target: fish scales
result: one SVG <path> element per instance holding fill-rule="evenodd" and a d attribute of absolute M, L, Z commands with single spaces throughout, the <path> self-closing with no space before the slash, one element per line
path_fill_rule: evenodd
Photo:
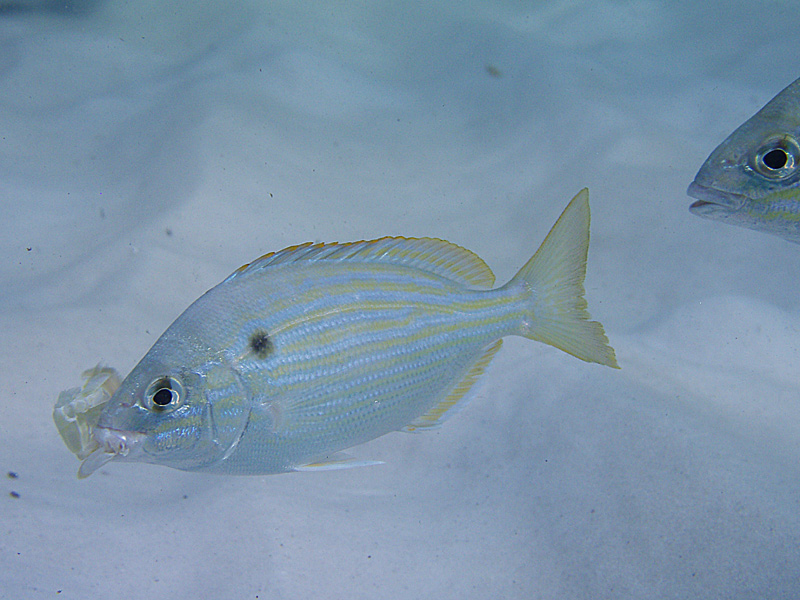
<path fill-rule="evenodd" d="M 508 335 L 519 335 L 554 345 L 586 361 L 617 366 L 600 323 L 589 321 L 582 290 L 589 236 L 588 193 L 584 190 L 573 199 L 534 256 L 507 285 L 492 289 L 494 275 L 474 253 L 437 239 L 389 238 L 349 244 L 304 244 L 265 256 L 241 268 L 190 306 L 165 332 L 121 384 L 100 367 L 88 373 L 85 388 L 63 392 L 53 416 L 72 452 L 85 459 L 78 474 L 84 477 L 110 460 L 144 461 L 186 470 L 233 474 L 259 474 L 353 466 L 366 463 L 340 454 L 343 450 L 396 430 L 420 431 L 436 427 L 456 411 Z"/>
<path fill-rule="evenodd" d="M 257 279 L 232 291 L 234 297 L 216 296 L 211 307 L 199 302 L 193 309 L 202 314 L 218 311 L 219 306 L 238 305 L 248 317 L 238 319 L 239 334 L 219 342 L 222 347 L 232 347 L 234 356 L 245 357 L 237 366 L 258 408 L 249 416 L 248 429 L 270 432 L 279 420 L 281 436 L 252 435 L 240 440 L 236 456 L 229 458 L 225 468 L 246 471 L 249 465 L 262 465 L 271 457 L 281 457 L 282 448 L 305 438 L 305 458 L 311 459 L 322 451 L 340 450 L 403 427 L 428 409 L 459 380 L 492 341 L 519 330 L 523 315 L 520 306 L 533 291 L 522 287 L 489 291 L 466 290 L 444 279 L 398 265 L 331 264 L 299 269 L 283 266 L 266 281 Z M 272 357 L 262 361 L 248 356 L 247 347 L 250 336 L 257 330 L 269 331 L 274 350 Z M 265 319 L 258 305 L 270 305 L 272 295 L 294 298 L 295 304 Z M 291 411 L 269 410 L 270 398 L 293 398 Z M 259 298 L 253 311 L 249 298 Z"/>

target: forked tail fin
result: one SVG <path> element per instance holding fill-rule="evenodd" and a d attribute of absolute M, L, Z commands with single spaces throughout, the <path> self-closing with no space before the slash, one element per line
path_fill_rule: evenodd
<path fill-rule="evenodd" d="M 552 228 L 535 254 L 512 279 L 509 286 L 523 280 L 533 291 L 533 302 L 528 316 L 524 321 L 521 333 L 525 337 L 549 344 L 583 360 L 618 368 L 614 350 L 609 344 L 602 325 L 598 322 L 590 321 L 583 282 L 585 277 L 589 238 L 590 212 L 588 200 L 588 191 L 585 187 L 570 202 Z"/>

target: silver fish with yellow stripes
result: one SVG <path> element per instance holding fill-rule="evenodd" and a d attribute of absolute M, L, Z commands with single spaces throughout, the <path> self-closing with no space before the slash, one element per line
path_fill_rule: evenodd
<path fill-rule="evenodd" d="M 389 238 L 346 244 L 305 244 L 267 255 L 243 267 L 196 301 L 171 325 L 120 385 L 113 370 L 100 367 L 87 372 L 85 388 L 63 391 L 53 415 L 66 443 L 83 461 L 78 474 L 85 477 L 110 460 L 141 461 L 185 470 L 229 474 L 263 474 L 365 465 L 340 451 L 396 430 L 420 431 L 436 427 L 453 411 L 499 350 L 502 336 L 518 335 L 553 345 L 585 361 L 616 367 L 615 355 L 599 323 L 589 321 L 583 287 L 589 238 L 588 192 L 584 189 L 571 201 L 534 256 L 506 285 L 493 289 L 494 275 L 484 262 L 472 252 L 438 239 Z"/>
<path fill-rule="evenodd" d="M 757 113 L 738 128 L 714 150 L 699 170 L 687 193 L 697 199 L 689 209 L 699 216 L 777 235 L 791 242 L 800 243 L 800 78 L 777 95 Z"/>

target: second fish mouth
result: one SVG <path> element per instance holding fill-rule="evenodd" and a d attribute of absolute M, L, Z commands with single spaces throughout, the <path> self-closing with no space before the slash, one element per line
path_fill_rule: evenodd
<path fill-rule="evenodd" d="M 745 197 L 739 194 L 724 191 L 702 185 L 694 181 L 688 186 L 687 193 L 689 196 L 698 199 L 690 205 L 690 210 L 694 213 L 701 215 L 721 211 L 730 212 L 735 211 L 741 208 L 745 201 Z"/>

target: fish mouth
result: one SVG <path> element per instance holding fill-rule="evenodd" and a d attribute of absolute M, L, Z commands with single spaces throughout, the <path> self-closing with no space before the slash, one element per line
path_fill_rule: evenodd
<path fill-rule="evenodd" d="M 91 435 L 99 446 L 87 456 L 82 462 L 78 472 L 78 477 L 83 478 L 87 477 L 111 460 L 121 457 L 130 457 L 139 454 L 145 435 L 139 432 L 125 431 L 102 427 L 95 427 Z"/>
<path fill-rule="evenodd" d="M 691 212 L 700 216 L 723 213 L 729 213 L 737 211 L 746 203 L 746 197 L 742 195 L 724 191 L 703 185 L 693 181 L 689 186 L 686 194 L 698 200 L 691 204 L 689 208 Z"/>

